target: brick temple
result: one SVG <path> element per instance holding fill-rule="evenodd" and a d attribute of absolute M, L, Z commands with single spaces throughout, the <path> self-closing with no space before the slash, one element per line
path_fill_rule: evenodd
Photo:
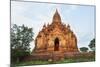
<path fill-rule="evenodd" d="M 58 57 L 59 59 L 60 57 L 63 58 L 64 56 L 64 54 L 69 53 L 70 54 L 71 52 L 71 54 L 76 52 L 80 52 L 78 51 L 77 42 L 77 38 L 75 34 L 72 30 L 69 24 L 67 24 L 67 25 L 63 23 L 60 15 L 58 11 L 56 10 L 53 16 L 52 23 L 50 24 L 45 25 L 44 23 L 43 27 L 41 31 L 40 30 L 35 40 L 35 47 L 32 52 L 32 55 L 36 57 L 37 58 L 43 59 L 44 57 L 46 58 L 47 56 L 47 59 L 50 58 Z"/>

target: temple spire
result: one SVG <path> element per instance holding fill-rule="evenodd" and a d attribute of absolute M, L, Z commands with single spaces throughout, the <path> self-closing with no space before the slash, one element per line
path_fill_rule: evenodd
<path fill-rule="evenodd" d="M 60 14 L 59 15 L 57 8 L 56 11 L 53 17 L 53 23 L 61 23 L 61 19 Z"/>

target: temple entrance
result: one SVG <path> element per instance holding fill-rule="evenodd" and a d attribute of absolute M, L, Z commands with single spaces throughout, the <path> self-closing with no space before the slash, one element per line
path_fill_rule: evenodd
<path fill-rule="evenodd" d="M 59 49 L 59 39 L 57 37 L 54 42 L 54 51 L 58 51 Z"/>

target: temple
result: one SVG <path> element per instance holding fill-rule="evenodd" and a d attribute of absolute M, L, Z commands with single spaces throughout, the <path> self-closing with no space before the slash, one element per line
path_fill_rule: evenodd
<path fill-rule="evenodd" d="M 57 52 L 60 53 L 76 52 L 78 52 L 77 42 L 77 38 L 73 31 L 72 31 L 70 26 L 68 23 L 67 25 L 63 23 L 62 22 L 61 16 L 60 15 L 58 11 L 56 10 L 53 16 L 52 23 L 50 24 L 45 25 L 44 23 L 43 27 L 41 31 L 40 30 L 35 40 L 35 48 L 34 48 L 32 53 L 33 55 L 37 53 L 43 53 L 41 54 L 50 53 L 48 54 L 56 52 L 57 54 Z"/>

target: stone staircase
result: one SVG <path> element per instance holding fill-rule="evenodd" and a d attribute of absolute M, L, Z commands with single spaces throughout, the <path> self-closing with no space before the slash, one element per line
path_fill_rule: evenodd
<path fill-rule="evenodd" d="M 52 60 L 54 61 L 63 60 L 64 58 L 64 54 L 61 52 L 56 51 L 51 54 L 52 56 Z"/>

